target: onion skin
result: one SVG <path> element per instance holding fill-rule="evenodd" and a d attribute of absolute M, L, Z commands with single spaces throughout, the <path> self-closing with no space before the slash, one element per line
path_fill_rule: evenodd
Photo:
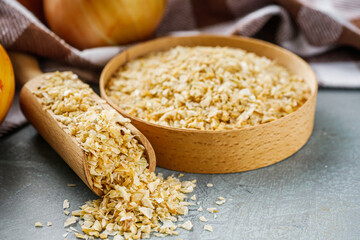
<path fill-rule="evenodd" d="M 83 49 L 109 45 L 113 45 L 124 44 L 148 38 L 159 24 L 164 12 L 166 4 L 166 0 L 106 0 L 102 1 L 96 0 L 43 0 L 45 17 L 50 28 L 58 35 L 71 45 L 79 49 Z"/>
<path fill-rule="evenodd" d="M 13 68 L 10 59 L 7 54 L 3 47 L 0 44 L 0 123 L 4 120 L 11 106 L 13 98 L 14 98 L 15 86 L 15 82 Z"/>

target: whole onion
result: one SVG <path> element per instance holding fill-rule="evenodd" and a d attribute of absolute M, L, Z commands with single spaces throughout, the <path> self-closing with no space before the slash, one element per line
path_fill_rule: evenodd
<path fill-rule="evenodd" d="M 166 0 L 44 0 L 44 11 L 47 22 L 53 31 L 71 45 L 79 49 L 91 48 L 101 46 L 123 44 L 147 38 L 155 30 L 163 15 L 166 4 Z"/>

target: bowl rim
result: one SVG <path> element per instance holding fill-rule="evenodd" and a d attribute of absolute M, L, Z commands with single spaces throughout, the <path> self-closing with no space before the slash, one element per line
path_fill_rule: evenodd
<path fill-rule="evenodd" d="M 119 53 L 108 62 L 101 72 L 99 84 L 100 92 L 100 96 L 108 102 L 108 104 L 118 111 L 122 115 L 128 118 L 133 119 L 144 124 L 149 125 L 153 127 L 165 129 L 170 131 L 179 132 L 196 133 L 207 134 L 211 133 L 212 134 L 235 133 L 243 131 L 250 131 L 253 129 L 261 127 L 268 127 L 279 122 L 287 120 L 309 105 L 312 99 L 316 97 L 318 89 L 318 83 L 315 72 L 306 61 L 297 55 L 286 49 L 272 43 L 263 40 L 247 37 L 234 35 L 234 36 L 211 35 L 207 34 L 201 34 L 203 35 L 181 36 L 169 36 L 143 42 L 127 48 Z M 105 79 L 105 74 L 110 71 L 110 67 L 116 63 L 118 58 L 119 58 L 133 48 L 136 48 L 144 44 L 153 44 L 160 41 L 175 39 L 188 39 L 192 38 L 198 38 L 226 39 L 230 39 L 264 46 L 273 48 L 277 51 L 281 52 L 286 55 L 288 55 L 300 62 L 307 68 L 311 76 L 311 80 L 307 81 L 305 80 L 310 89 L 311 93 L 309 97 L 303 105 L 295 111 L 273 121 L 251 126 L 243 127 L 234 129 L 218 130 L 202 130 L 172 127 L 156 124 L 128 114 L 117 106 L 106 93 L 105 86 L 109 79 Z M 252 52 L 245 49 L 242 49 L 248 52 Z M 181 44 L 177 44 L 176 46 L 181 46 Z M 255 53 L 256 55 L 261 56 L 261 55 Z M 201 47 L 201 44 L 197 45 Z M 122 66 L 120 65 L 116 67 Z"/>

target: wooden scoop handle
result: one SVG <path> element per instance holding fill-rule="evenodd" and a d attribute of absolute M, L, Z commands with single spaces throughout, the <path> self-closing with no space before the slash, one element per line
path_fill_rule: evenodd
<path fill-rule="evenodd" d="M 39 64 L 36 58 L 32 56 L 26 54 L 15 52 L 9 52 L 9 56 L 11 60 L 13 67 L 15 75 L 16 81 L 17 86 L 21 87 L 30 80 L 42 74 L 43 73 L 40 68 Z"/>

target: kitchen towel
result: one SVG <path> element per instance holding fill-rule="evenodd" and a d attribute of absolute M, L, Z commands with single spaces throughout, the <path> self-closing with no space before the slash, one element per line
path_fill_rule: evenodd
<path fill-rule="evenodd" d="M 308 60 L 314 69 L 319 79 L 319 86 L 356 88 L 360 86 L 360 60 L 357 54 L 343 58 L 336 56 L 317 58 L 316 56 L 325 52 L 333 51 L 337 46 L 351 46 L 358 54 L 360 47 L 360 1 L 350 0 L 168 0 L 164 16 L 153 37 L 207 34 L 238 35 L 261 38 L 275 43 L 292 51 Z M 93 48 L 80 51 L 68 44 L 54 33 L 28 10 L 15 0 L 0 0 L 0 42 L 7 50 L 27 52 L 43 58 L 55 60 L 54 64 L 45 64 L 43 71 L 49 70 L 46 66 L 50 65 L 50 69 L 60 69 L 66 64 L 89 72 L 88 80 L 97 81 L 98 73 L 107 61 L 130 45 Z M 17 127 L 25 122 L 16 106 L 18 102 L 14 101 L 14 106 L 10 113 L 0 127 L 0 137 L 9 130 Z M 344 76 L 344 71 L 338 72 L 332 65 L 345 69 L 348 74 Z"/>

